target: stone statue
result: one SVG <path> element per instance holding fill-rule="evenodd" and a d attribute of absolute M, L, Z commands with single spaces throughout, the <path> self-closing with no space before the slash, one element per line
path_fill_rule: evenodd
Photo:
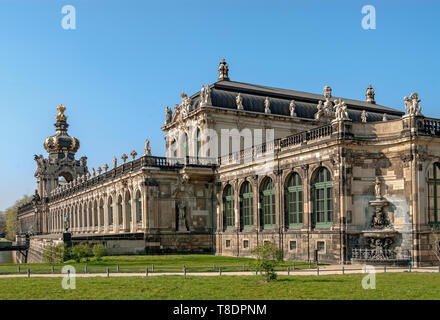
<path fill-rule="evenodd" d="M 183 116 L 186 116 L 191 110 L 191 98 L 189 98 L 185 92 L 182 92 L 181 96 L 182 100 L 182 103 L 180 109 L 182 113 Z"/>
<path fill-rule="evenodd" d="M 184 201 L 180 201 L 178 204 L 178 231 L 187 231 L 186 222 L 185 205 Z"/>
<path fill-rule="evenodd" d="M 317 107 L 317 111 L 315 115 L 315 119 L 319 119 L 323 117 L 324 115 L 324 109 L 323 102 L 320 100 L 318 103 Z"/>
<path fill-rule="evenodd" d="M 92 169 L 92 177 L 94 178 L 96 175 L 95 169 L 93 167 Z"/>
<path fill-rule="evenodd" d="M 67 234 L 69 227 L 69 221 L 70 223 L 68 215 L 65 215 L 64 218 L 64 223 L 65 231 Z"/>
<path fill-rule="evenodd" d="M 200 93 L 200 104 L 199 102 L 200 107 L 202 107 L 211 104 L 210 97 L 210 89 L 208 84 L 206 87 L 203 85 L 202 85 Z"/>
<path fill-rule="evenodd" d="M 375 184 L 375 193 L 376 199 L 380 199 L 382 198 L 381 193 L 381 182 L 379 177 L 376 177 Z"/>
<path fill-rule="evenodd" d="M 349 120 L 347 109 L 347 107 L 344 101 L 342 101 L 339 99 L 340 100 L 335 100 L 335 106 L 336 110 L 335 114 L 336 116 L 336 120 Z"/>
<path fill-rule="evenodd" d="M 266 114 L 270 114 L 271 113 L 270 106 L 270 101 L 268 97 L 267 96 L 264 103 L 265 107 L 265 112 Z"/>
<path fill-rule="evenodd" d="M 98 167 L 97 170 L 98 175 L 100 175 L 102 171 L 101 167 Z"/>
<path fill-rule="evenodd" d="M 236 97 L 236 103 L 237 109 L 241 110 L 245 109 L 243 107 L 241 94 L 239 92 L 238 95 Z"/>
<path fill-rule="evenodd" d="M 131 156 L 133 161 L 134 161 L 137 155 L 137 152 L 134 150 L 133 149 L 130 153 Z"/>
<path fill-rule="evenodd" d="M 117 159 L 115 156 L 113 159 L 113 168 L 114 170 L 117 166 Z"/>
<path fill-rule="evenodd" d="M 166 125 L 172 122 L 172 112 L 171 107 L 170 109 L 168 105 L 165 110 L 166 117 L 165 124 Z"/>
<path fill-rule="evenodd" d="M 106 173 L 107 172 L 109 167 L 107 163 L 106 162 L 103 166 L 104 172 Z"/>
<path fill-rule="evenodd" d="M 388 121 L 388 118 L 386 112 L 385 114 L 384 112 L 382 121 Z"/>
<path fill-rule="evenodd" d="M 295 101 L 293 100 L 291 100 L 289 107 L 290 112 L 290 116 L 293 117 L 297 116 L 296 115 L 295 110 L 296 105 L 295 107 Z"/>
<path fill-rule="evenodd" d="M 144 151 L 144 155 L 146 156 L 150 156 L 152 155 L 151 150 L 149 139 L 146 139 L 145 144 Z"/>
<path fill-rule="evenodd" d="M 128 156 L 124 153 L 121 157 L 121 158 L 123 162 L 123 164 L 125 164 L 127 159 L 128 159 Z"/>
<path fill-rule="evenodd" d="M 422 100 L 418 98 L 418 94 L 416 93 L 411 93 L 409 100 L 407 96 L 404 97 L 404 99 L 405 109 L 409 116 L 422 116 L 421 109 L 421 105 L 420 107 L 419 102 Z"/>
<path fill-rule="evenodd" d="M 367 112 L 364 110 L 363 109 L 361 116 L 361 121 L 362 123 L 366 123 L 367 121 Z"/>

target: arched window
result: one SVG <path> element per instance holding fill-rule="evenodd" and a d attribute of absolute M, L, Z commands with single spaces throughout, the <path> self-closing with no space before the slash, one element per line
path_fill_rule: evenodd
<path fill-rule="evenodd" d="M 104 226 L 104 202 L 102 198 L 100 201 L 99 210 L 99 212 L 100 226 Z"/>
<path fill-rule="evenodd" d="M 119 195 L 118 199 L 118 203 L 117 220 L 117 224 L 120 225 L 123 223 L 122 213 L 123 211 L 123 202 L 122 197 L 123 196 Z"/>
<path fill-rule="evenodd" d="M 88 227 L 92 227 L 93 226 L 92 221 L 93 223 L 92 216 L 92 203 L 90 202 L 88 206 Z"/>
<path fill-rule="evenodd" d="M 111 196 L 108 199 L 108 217 L 109 221 L 108 222 L 109 226 L 112 226 L 113 224 L 113 200 Z"/>
<path fill-rule="evenodd" d="M 200 129 L 197 129 L 196 137 L 197 141 L 196 150 L 197 157 L 201 157 L 202 155 L 202 142 L 201 133 Z"/>
<path fill-rule="evenodd" d="M 94 217 L 94 226 L 98 226 L 98 207 L 96 199 L 94 202 L 94 215 L 93 213 Z"/>
<path fill-rule="evenodd" d="M 173 139 L 172 143 L 171 144 L 170 151 L 171 149 L 171 157 L 176 158 L 177 158 L 178 154 L 177 156 L 177 143 L 176 139 Z"/>
<path fill-rule="evenodd" d="M 131 225 L 132 220 L 131 207 L 131 196 L 129 191 L 126 192 L 125 200 L 125 204 L 126 216 L 127 220 Z"/>
<path fill-rule="evenodd" d="M 188 135 L 185 133 L 184 132 L 183 139 L 182 150 L 181 150 L 183 158 L 184 157 L 189 156 L 189 152 Z"/>
<path fill-rule="evenodd" d="M 81 229 L 84 225 L 83 224 L 83 208 L 81 203 L 79 206 L 78 214 L 79 214 L 78 220 L 79 218 L 79 226 Z"/>
<path fill-rule="evenodd" d="M 234 191 L 231 185 L 227 185 L 224 190 L 223 196 L 224 214 L 224 225 L 225 227 L 230 229 L 235 227 L 234 210 Z"/>
<path fill-rule="evenodd" d="M 253 224 L 253 196 L 252 187 L 249 181 L 245 181 L 241 186 L 240 195 L 240 224 L 242 228 L 247 229 L 252 228 Z"/>
<path fill-rule="evenodd" d="M 267 177 L 264 180 L 261 186 L 260 196 L 261 206 L 261 220 L 264 228 L 269 228 L 269 229 L 274 227 L 276 222 L 275 221 L 276 214 L 275 213 L 275 188 L 272 179 Z"/>
<path fill-rule="evenodd" d="M 439 221 L 440 197 L 440 163 L 434 163 L 434 165 L 429 169 L 428 174 L 428 215 L 430 224 L 437 224 Z"/>
<path fill-rule="evenodd" d="M 313 183 L 314 209 L 314 222 L 316 227 L 329 227 L 332 222 L 333 201 L 332 200 L 332 182 L 331 177 L 329 172 L 325 167 L 321 167 L 317 172 L 314 178 Z"/>
<path fill-rule="evenodd" d="M 136 194 L 136 222 L 138 223 L 142 221 L 142 199 L 140 191 L 138 190 Z"/>
<path fill-rule="evenodd" d="M 285 190 L 285 201 L 286 221 L 286 225 L 290 228 L 297 228 L 302 226 L 303 222 L 303 192 L 302 181 L 298 173 L 292 173 L 289 177 L 286 183 Z"/>

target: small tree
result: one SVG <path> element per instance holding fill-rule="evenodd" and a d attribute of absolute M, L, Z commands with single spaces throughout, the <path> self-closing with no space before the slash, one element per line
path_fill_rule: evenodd
<path fill-rule="evenodd" d="M 79 263 L 83 258 L 87 261 L 89 261 L 89 258 L 93 256 L 92 248 L 87 244 L 78 244 L 80 245 L 76 245 L 71 248 L 70 249 L 70 258 L 74 260 Z"/>
<path fill-rule="evenodd" d="M 93 253 L 97 261 L 100 261 L 103 256 L 107 254 L 107 249 L 101 244 L 97 244 L 93 246 Z"/>
<path fill-rule="evenodd" d="M 46 246 L 46 251 L 45 251 L 43 256 L 45 261 L 49 263 L 59 263 L 64 261 L 64 257 L 65 253 L 64 246 L 63 244 L 56 245 L 52 244 L 48 244 L 50 245 Z"/>
<path fill-rule="evenodd" d="M 272 243 L 264 243 L 264 245 L 255 248 L 250 252 L 257 257 L 255 263 L 254 261 L 254 266 L 259 273 L 263 274 L 267 281 L 277 280 L 277 275 L 274 269 L 282 262 L 283 258 L 283 250 L 279 249 Z"/>

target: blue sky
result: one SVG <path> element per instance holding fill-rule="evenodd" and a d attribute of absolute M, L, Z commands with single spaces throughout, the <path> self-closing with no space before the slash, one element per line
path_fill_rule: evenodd
<path fill-rule="evenodd" d="M 370 82 L 376 90 L 376 103 L 403 109 L 403 96 L 418 91 L 425 116 L 440 117 L 437 105 L 440 89 L 438 78 L 440 71 L 439 53 L 440 5 L 437 1 L 358 0 L 264 1 L 252 0 L 186 1 L 32 0 L 0 0 L 0 210 L 7 208 L 24 194 L 32 194 L 36 187 L 34 154 L 45 154 L 42 144 L 45 138 L 54 133 L 55 107 L 61 103 L 67 106 L 71 134 L 82 141 L 77 157 L 87 155 L 90 169 L 110 162 L 114 155 L 119 156 L 134 149 L 142 153 L 145 138 L 150 138 L 153 155 L 165 155 L 163 133 L 160 129 L 164 121 L 164 108 L 179 102 L 182 90 L 192 95 L 203 84 L 216 82 L 218 63 L 224 56 L 229 64 L 231 80 L 320 93 L 325 85 L 331 85 L 335 96 L 365 100 L 365 90 Z M 376 30 L 364 30 L 361 26 L 363 15 L 360 11 L 365 4 L 376 7 Z M 76 9 L 76 30 L 64 30 L 61 26 L 63 5 L 73 5 Z"/>

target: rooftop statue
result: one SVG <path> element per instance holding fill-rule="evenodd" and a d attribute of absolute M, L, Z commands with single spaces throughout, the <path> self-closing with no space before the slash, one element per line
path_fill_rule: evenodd
<path fill-rule="evenodd" d="M 421 109 L 421 105 L 420 107 L 419 102 L 422 100 L 418 98 L 418 94 L 416 93 L 411 93 L 409 100 L 407 96 L 404 97 L 404 99 L 405 109 L 408 115 L 413 116 L 422 116 Z"/>
<path fill-rule="evenodd" d="M 236 97 L 236 103 L 237 109 L 242 110 L 244 109 L 241 95 L 239 92 L 238 95 Z"/>
<path fill-rule="evenodd" d="M 296 108 L 295 101 L 293 100 L 291 100 L 289 107 L 290 112 L 290 116 L 294 117 L 296 116 L 295 109 Z"/>
<path fill-rule="evenodd" d="M 369 86 L 366 91 L 366 101 L 370 103 L 374 104 L 376 103 L 374 98 L 375 96 L 375 90 L 373 89 L 371 84 L 369 84 Z"/>
<path fill-rule="evenodd" d="M 265 113 L 269 114 L 271 113 L 270 106 L 270 101 L 268 97 L 267 96 L 264 103 L 265 107 Z"/>
<path fill-rule="evenodd" d="M 149 139 L 146 139 L 145 144 L 144 151 L 144 155 L 149 156 L 151 156 L 152 155 L 151 150 Z"/>

